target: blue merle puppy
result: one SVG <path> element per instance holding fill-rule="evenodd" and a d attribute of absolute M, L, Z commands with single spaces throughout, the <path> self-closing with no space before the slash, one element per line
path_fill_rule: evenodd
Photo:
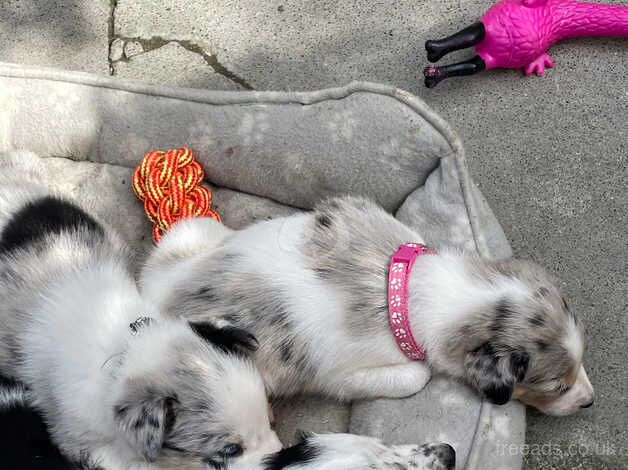
<path fill-rule="evenodd" d="M 424 241 L 419 230 L 408 227 L 371 201 L 354 197 L 343 197 L 321 202 L 313 211 L 265 221 L 234 231 L 209 218 L 184 220 L 173 227 L 160 241 L 143 270 L 140 282 L 142 290 L 168 313 L 193 320 L 248 329 L 261 340 L 255 359 L 270 395 L 287 395 L 307 391 L 347 400 L 378 397 L 404 397 L 421 391 L 435 371 L 466 381 L 486 399 L 499 405 L 516 398 L 551 415 L 567 415 L 592 404 L 594 392 L 583 365 L 584 336 L 581 324 L 562 296 L 552 275 L 533 262 L 518 259 L 488 260 L 469 253 L 443 248 L 433 254 L 418 257 L 409 276 L 408 318 L 413 335 L 426 351 L 426 361 L 412 361 L 405 356 L 394 339 L 389 322 L 387 285 L 390 258 L 402 243 Z"/>

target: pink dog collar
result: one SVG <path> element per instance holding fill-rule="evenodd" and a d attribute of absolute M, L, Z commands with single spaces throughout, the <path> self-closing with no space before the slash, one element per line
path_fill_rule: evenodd
<path fill-rule="evenodd" d="M 417 257 L 423 254 L 430 254 L 434 252 L 421 243 L 408 243 L 400 246 L 391 258 L 389 269 L 388 292 L 389 322 L 395 339 L 402 352 L 411 360 L 425 360 L 425 351 L 417 344 L 411 331 L 408 310 L 408 279 L 413 265 Z"/>

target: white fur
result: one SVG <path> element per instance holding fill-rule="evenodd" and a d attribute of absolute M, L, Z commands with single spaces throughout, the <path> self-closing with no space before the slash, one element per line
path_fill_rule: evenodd
<path fill-rule="evenodd" d="M 148 263 L 156 268 L 146 270 L 143 294 L 157 305 L 161 305 L 169 294 L 168 290 L 160 289 L 164 285 L 171 285 L 175 278 L 176 272 L 162 268 L 177 263 L 183 263 L 187 260 L 193 259 L 195 255 L 206 251 L 210 251 L 217 247 L 232 231 L 224 225 L 211 218 L 203 218 L 185 219 L 176 223 L 168 232 L 168 236 L 161 239 L 159 243 L 161 249 L 154 251 Z M 179 265 L 181 269 L 185 269 L 184 265 Z"/>

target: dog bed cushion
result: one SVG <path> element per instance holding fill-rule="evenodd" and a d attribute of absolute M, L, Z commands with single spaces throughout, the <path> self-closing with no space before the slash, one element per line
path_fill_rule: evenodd
<path fill-rule="evenodd" d="M 131 172 L 147 150 L 191 146 L 205 168 L 207 181 L 214 190 L 214 205 L 228 227 L 241 228 L 256 221 L 310 209 L 322 198 L 346 193 L 371 197 L 403 222 L 416 227 L 432 247 L 455 246 L 495 259 L 512 255 L 500 225 L 468 174 L 462 144 L 445 122 L 415 96 L 395 88 L 371 83 L 353 83 L 345 87 L 309 92 L 223 92 L 162 87 L 78 73 L 0 63 L 0 150 L 27 149 L 46 157 L 47 178 L 62 191 L 77 198 L 120 231 L 134 249 L 138 268 L 151 246 L 151 230 L 140 203 L 135 199 L 130 186 Z M 509 456 L 500 450 L 523 443 L 525 423 L 524 407 L 517 403 L 495 406 L 485 402 L 464 385 L 443 377 L 434 377 L 423 392 L 404 400 L 383 399 L 343 404 L 316 397 L 301 397 L 274 404 L 279 433 L 286 444 L 293 441 L 296 430 L 343 432 L 372 435 L 394 444 L 440 441 L 450 442 L 457 450 L 457 469 L 520 469 L 520 454 Z"/>

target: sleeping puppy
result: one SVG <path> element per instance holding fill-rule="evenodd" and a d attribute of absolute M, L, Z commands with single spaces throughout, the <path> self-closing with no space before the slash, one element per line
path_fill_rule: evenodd
<path fill-rule="evenodd" d="M 270 395 L 284 395 L 308 391 L 345 399 L 376 397 L 403 397 L 420 391 L 430 379 L 431 369 L 466 381 L 488 400 L 501 405 L 514 397 L 549 414 L 564 415 L 593 404 L 593 390 L 582 365 L 583 343 L 582 326 L 561 295 L 552 276 L 534 263 L 513 259 L 493 261 L 450 250 L 418 256 L 408 276 L 408 317 L 410 333 L 427 354 L 424 361 L 411 361 L 398 345 L 392 334 L 388 303 L 389 262 L 402 243 L 423 241 L 420 235 L 368 200 L 346 197 L 321 203 L 315 211 L 259 223 L 235 232 L 208 218 L 180 221 L 160 242 L 146 264 L 140 280 L 141 289 L 165 311 L 196 321 L 212 321 L 217 327 L 234 326 L 251 330 L 261 341 L 255 357 Z"/>
<path fill-rule="evenodd" d="M 455 466 L 455 450 L 447 444 L 435 444 L 387 446 L 377 439 L 373 438 L 348 434 L 305 434 L 297 444 L 292 447 L 284 449 L 266 458 L 262 465 L 254 468 L 254 470 L 365 470 L 399 470 L 404 469 L 427 470 L 453 470 Z M 236 466 L 229 470 L 238 470 Z"/>
<path fill-rule="evenodd" d="M 128 253 L 120 239 L 107 227 L 73 203 L 51 193 L 43 183 L 39 158 L 30 153 L 0 153 L 0 374 L 23 383 L 28 388 L 34 408 L 44 416 L 53 441 L 70 461 L 88 461 L 103 469 L 168 468 L 173 461 L 186 468 L 212 466 L 219 469 L 232 462 L 260 463 L 262 456 L 282 448 L 269 423 L 268 406 L 262 379 L 248 354 L 258 345 L 253 335 L 234 327 L 221 329 L 209 324 L 193 323 L 160 313 L 159 308 L 141 297 L 127 265 Z"/>
<path fill-rule="evenodd" d="M 261 464 L 253 464 L 235 461 L 227 464 L 228 470 L 397 470 L 405 468 L 417 470 L 453 470 L 455 466 L 455 452 L 448 444 L 434 444 L 394 446 L 386 446 L 377 439 L 346 434 L 303 434 L 298 444 L 266 456 Z M 28 393 L 22 384 L 0 378 L 0 453 L 4 470 L 99 470 L 96 465 L 88 461 L 72 463 L 65 459 L 50 441 L 45 424 L 38 412 L 29 406 Z M 164 468 L 210 469 L 214 466 L 204 464 L 201 460 L 191 467 L 188 462 L 179 462 L 170 457 Z"/>

